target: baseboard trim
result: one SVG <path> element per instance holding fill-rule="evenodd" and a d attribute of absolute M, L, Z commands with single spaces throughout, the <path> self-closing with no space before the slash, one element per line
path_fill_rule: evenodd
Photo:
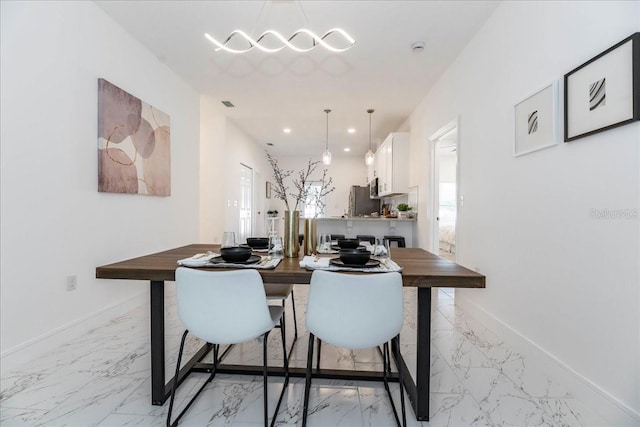
<path fill-rule="evenodd" d="M 33 360 L 53 350 L 61 345 L 82 335 L 139 306 L 148 302 L 148 292 L 142 292 L 119 303 L 114 304 L 99 311 L 61 326 L 0 353 L 0 374 L 5 374 L 17 368 L 21 365 Z"/>
<path fill-rule="evenodd" d="M 455 292 L 455 303 L 465 310 L 470 315 L 478 320 L 485 326 L 507 340 L 509 344 L 527 358 L 540 363 L 544 369 L 569 388 L 573 396 L 599 412 L 605 419 L 609 420 L 617 426 L 640 426 L 640 414 L 632 408 L 609 393 L 531 340 L 475 303 L 471 298 L 465 296 L 463 292 Z"/>

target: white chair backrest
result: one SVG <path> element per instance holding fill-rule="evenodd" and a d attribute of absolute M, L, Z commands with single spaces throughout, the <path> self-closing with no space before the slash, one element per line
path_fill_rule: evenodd
<path fill-rule="evenodd" d="M 307 329 L 323 341 L 339 347 L 354 349 L 370 348 L 386 342 L 400 333 L 403 322 L 403 304 L 402 277 L 398 272 L 390 273 L 355 275 L 315 270 L 312 275 L 309 293 L 306 320 Z"/>
<path fill-rule="evenodd" d="M 190 333 L 210 343 L 219 344 L 240 343 L 257 337 L 272 329 L 273 323 L 268 307 L 262 278 L 256 270 L 221 271 L 217 272 L 192 269 L 181 267 L 176 270 L 177 305 L 179 318 Z"/>

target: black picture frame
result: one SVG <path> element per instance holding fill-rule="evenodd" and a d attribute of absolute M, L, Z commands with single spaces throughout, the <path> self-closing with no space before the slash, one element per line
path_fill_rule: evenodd
<path fill-rule="evenodd" d="M 564 75 L 564 142 L 569 142 L 640 120 L 640 32 L 636 32 L 583 64 Z M 618 91 L 613 97 L 606 98 L 608 77 L 613 84 L 608 85 Z M 621 90 L 623 95 L 628 87 L 630 97 L 619 96 Z M 631 58 L 625 53 L 630 49 Z M 605 104 L 608 100 L 610 108 Z M 626 44 L 631 43 L 630 48 Z"/>

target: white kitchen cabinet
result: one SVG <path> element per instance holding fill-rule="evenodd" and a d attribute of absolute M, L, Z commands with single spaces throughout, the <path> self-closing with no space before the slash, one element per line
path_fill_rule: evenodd
<path fill-rule="evenodd" d="M 409 133 L 391 133 L 385 140 L 378 149 L 376 153 L 375 169 L 378 177 L 379 191 L 379 196 L 388 196 L 396 194 L 403 194 L 408 192 L 409 182 Z"/>
<path fill-rule="evenodd" d="M 388 185 L 386 172 L 387 168 L 387 154 L 389 146 L 386 139 L 380 146 L 376 152 L 376 162 L 375 160 L 376 167 L 376 171 L 378 179 L 378 192 L 381 197 L 387 190 Z"/>

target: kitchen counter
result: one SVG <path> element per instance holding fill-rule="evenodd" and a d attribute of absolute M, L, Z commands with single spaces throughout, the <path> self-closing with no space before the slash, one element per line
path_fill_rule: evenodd
<path fill-rule="evenodd" d="M 318 220 L 326 220 L 343 221 L 347 220 L 348 221 L 352 220 L 359 221 L 394 221 L 411 222 L 415 222 L 417 218 L 395 218 L 389 217 L 391 218 L 379 217 L 329 217 L 327 218 L 318 218 Z"/>
<path fill-rule="evenodd" d="M 415 218 L 400 219 L 396 218 L 354 217 L 328 217 L 328 218 L 317 218 L 317 233 L 322 235 L 331 234 L 342 234 L 346 237 L 355 237 L 358 235 L 372 235 L 381 240 L 384 235 L 397 235 L 405 237 L 406 247 L 413 247 L 416 222 Z"/>

